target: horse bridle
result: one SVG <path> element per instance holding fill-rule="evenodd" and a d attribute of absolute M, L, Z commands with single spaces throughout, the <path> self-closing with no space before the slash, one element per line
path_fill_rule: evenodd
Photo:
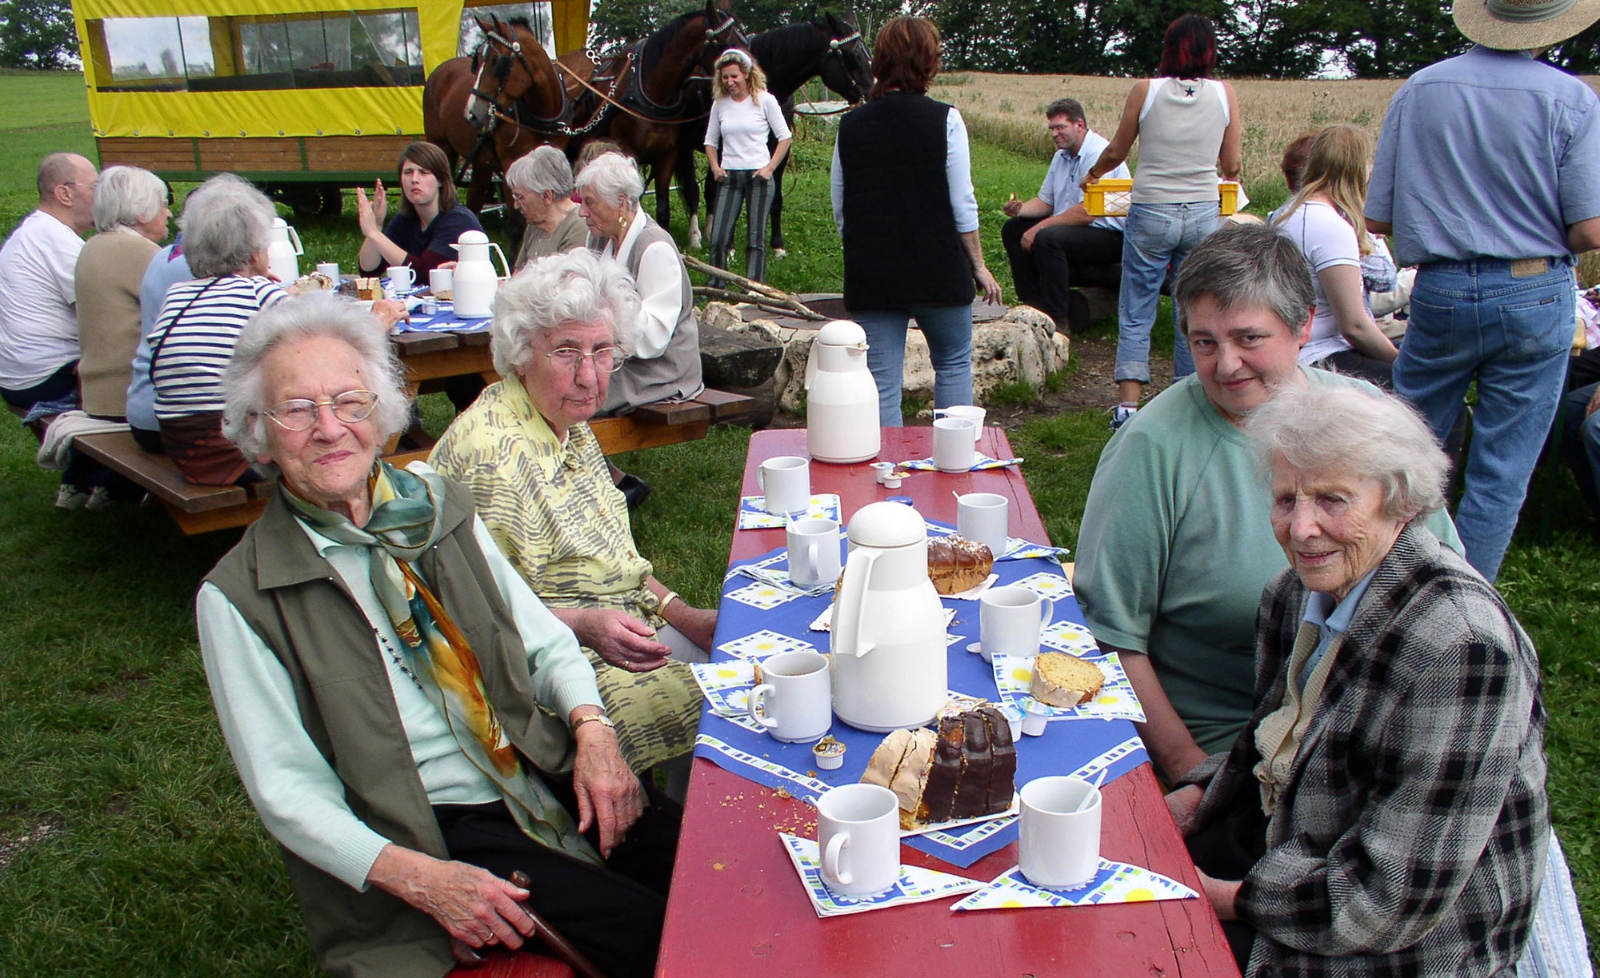
<path fill-rule="evenodd" d="M 496 71 L 499 84 L 493 95 L 482 91 L 475 83 L 469 90 L 470 94 L 486 100 L 491 107 L 490 118 L 509 118 L 509 113 L 519 108 L 515 103 L 508 109 L 500 105 L 499 97 L 505 88 L 510 74 L 509 69 L 502 75 Z M 514 38 L 508 39 L 493 31 L 485 31 L 485 43 L 497 42 L 509 51 L 510 55 L 493 55 L 497 57 L 514 58 L 526 70 L 531 83 L 538 78 L 523 52 L 521 43 Z M 534 117 L 534 122 L 556 127 L 565 115 L 567 98 L 564 86 L 561 86 L 563 108 L 555 116 L 548 118 Z M 518 125 L 531 131 L 540 132 L 545 131 L 523 124 L 518 120 Z M 492 51 L 485 53 L 484 68 L 489 66 L 488 58 Z M 478 78 L 482 79 L 480 67 Z M 493 126 L 492 120 L 488 128 Z"/>
<path fill-rule="evenodd" d="M 824 63 L 828 57 L 837 57 L 844 64 L 846 71 L 850 76 L 852 86 L 859 90 L 859 85 L 850 70 L 848 63 L 845 59 L 845 50 L 853 44 L 859 47 L 863 58 L 869 70 L 871 66 L 870 52 L 866 48 L 865 43 L 858 28 L 845 37 L 831 39 L 827 50 L 823 56 Z M 861 97 L 865 99 L 868 93 L 860 92 Z"/>

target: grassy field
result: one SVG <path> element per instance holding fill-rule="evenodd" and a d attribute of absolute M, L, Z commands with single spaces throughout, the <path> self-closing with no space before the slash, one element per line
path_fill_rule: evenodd
<path fill-rule="evenodd" d="M 0 978 L 69 974 L 101 978 L 136 976 L 312 975 L 317 972 L 275 848 L 241 790 L 216 726 L 195 642 L 191 601 L 199 579 L 237 539 L 237 532 L 183 539 L 160 510 L 125 506 L 97 513 L 52 510 L 56 475 L 34 465 L 32 439 L 9 422 L 0 424 L 0 555 L 7 612 L 0 615 L 0 966 Z M 1554 509 L 1557 532 L 1547 547 L 1534 542 L 1540 509 L 1531 506 L 1502 572 L 1501 589 L 1540 649 L 1545 672 L 1551 809 L 1575 869 L 1591 935 L 1600 936 L 1600 780 L 1600 680 L 1595 652 L 1600 643 L 1600 553 L 1592 522 L 1563 474 Z M 641 453 L 620 460 L 657 490 L 634 517 L 638 543 L 662 577 L 699 605 L 714 602 L 726 558 L 748 432 L 716 429 L 704 442 Z M 0 227 L 7 227 L 33 206 L 32 168 L 45 148 L 88 148 L 81 96 L 72 76 L 0 77 Z M 1104 414 L 1091 411 L 1031 420 L 1009 433 L 1053 541 L 1074 546 L 1090 478 L 1107 435 Z M 788 204 L 791 258 L 773 263 L 774 282 L 788 289 L 835 290 L 842 271 L 826 195 L 827 138 L 809 122 L 801 139 Z M 1010 136 L 975 126 L 974 161 L 991 267 L 1002 274 L 997 211 L 1010 192 L 1031 193 L 1043 172 L 1037 156 L 1012 149 Z M 353 219 L 296 222 L 307 245 L 307 260 L 353 260 Z M 1049 89 L 1025 103 L 1012 94 L 1013 112 L 1028 122 Z M 448 416 L 436 399 L 423 412 L 435 430 Z M 67 128 L 28 129 L 38 119 Z"/>

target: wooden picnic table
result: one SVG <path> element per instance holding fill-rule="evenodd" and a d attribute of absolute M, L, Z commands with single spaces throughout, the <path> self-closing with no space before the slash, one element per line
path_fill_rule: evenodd
<path fill-rule="evenodd" d="M 954 913 L 947 899 L 819 920 L 777 835 L 807 825 L 814 838 L 816 813 L 808 806 L 700 759 L 695 759 L 657 973 L 660 978 L 715 976 L 961 976 L 1237 976 L 1239 972 L 1214 914 L 1205 898 L 1082 908 L 993 910 Z M 924 517 L 955 523 L 955 492 L 997 492 L 1009 498 L 1011 535 L 1043 543 L 1049 539 L 1020 472 L 1010 469 L 960 474 L 914 473 L 895 491 L 877 485 L 870 463 L 838 465 L 811 463 L 812 491 L 838 493 L 845 521 L 862 506 L 895 495 L 910 496 Z M 1199 877 L 1167 809 L 1149 763 L 1104 785 L 1102 856 L 1152 869 L 1201 892 Z M 757 431 L 749 443 L 742 495 L 760 494 L 754 477 L 761 461 L 779 455 L 807 455 L 804 429 Z M 988 881 L 1017 863 L 1015 842 L 962 870 L 904 845 L 901 856 L 906 863 Z M 931 455 L 930 427 L 884 429 L 882 459 L 898 461 Z M 784 530 L 736 530 L 729 562 L 748 560 L 785 545 Z M 993 458 L 1012 457 L 1003 430 L 987 428 L 978 449 Z"/>

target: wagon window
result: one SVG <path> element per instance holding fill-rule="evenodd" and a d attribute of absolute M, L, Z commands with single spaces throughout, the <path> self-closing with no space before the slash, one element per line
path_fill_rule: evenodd
<path fill-rule="evenodd" d="M 525 18 L 552 58 L 556 56 L 549 3 L 539 2 L 495 3 L 474 3 L 470 0 L 462 9 L 457 56 L 469 56 L 485 38 L 477 23 L 477 18 L 488 20 L 494 15 L 505 21 L 514 18 Z"/>
<path fill-rule="evenodd" d="M 163 18 L 108 18 L 88 22 L 96 87 L 102 91 L 155 90 L 226 91 L 408 86 L 422 85 L 424 74 L 418 14 L 415 8 L 356 12 L 332 11 L 310 14 Z"/>
<path fill-rule="evenodd" d="M 91 49 L 96 77 L 102 90 L 181 90 L 189 77 L 211 74 L 214 70 L 206 17 L 117 18 L 91 22 Z"/>

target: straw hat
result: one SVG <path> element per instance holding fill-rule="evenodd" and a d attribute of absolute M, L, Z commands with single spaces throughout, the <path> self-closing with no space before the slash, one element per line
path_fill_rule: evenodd
<path fill-rule="evenodd" d="M 1456 0 L 1452 13 L 1457 28 L 1469 39 L 1490 48 L 1502 50 L 1527 50 L 1553 45 L 1578 34 L 1600 18 L 1600 0 Z"/>

